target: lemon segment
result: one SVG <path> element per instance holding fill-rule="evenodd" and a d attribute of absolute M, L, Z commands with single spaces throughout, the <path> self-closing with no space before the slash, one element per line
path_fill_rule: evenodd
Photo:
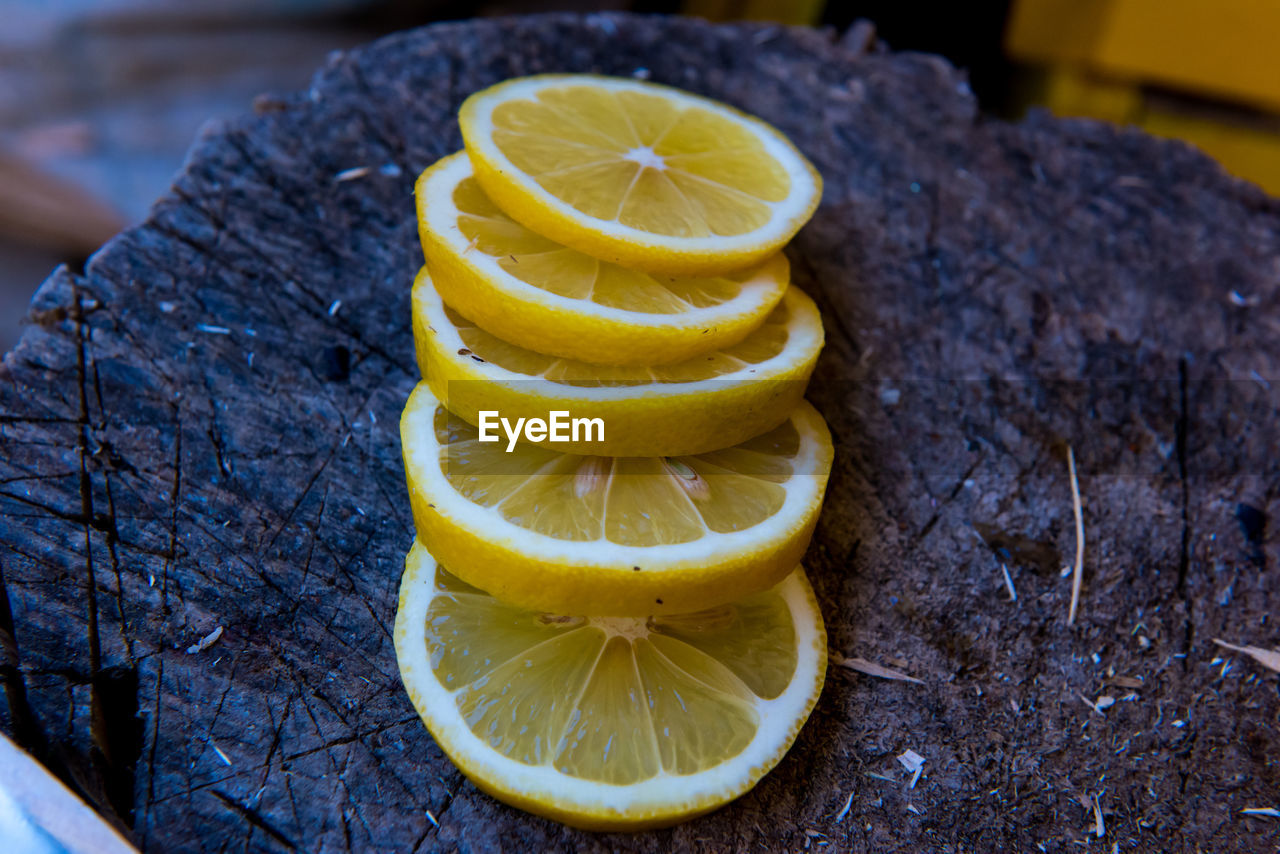
<path fill-rule="evenodd" d="M 813 214 L 821 195 L 821 179 L 813 167 L 780 132 L 765 123 L 718 102 L 664 86 L 632 80 L 589 75 L 544 75 L 510 80 L 470 96 L 459 111 L 460 128 L 478 183 L 498 207 L 534 232 L 602 260 L 641 270 L 679 275 L 717 274 L 755 264 L 779 250 Z"/>
<path fill-rule="evenodd" d="M 462 152 L 444 158 L 423 172 L 416 185 L 419 234 L 436 288 L 452 308 L 495 336 L 532 351 L 603 365 L 655 365 L 675 362 L 736 344 L 756 328 L 781 298 L 789 279 L 789 264 L 779 253 L 744 271 L 711 277 L 655 276 L 601 261 L 535 234 L 503 213 L 485 194 L 473 176 L 470 162 Z"/>
<path fill-rule="evenodd" d="M 782 425 L 765 434 L 732 447 L 703 455 L 660 457 L 610 457 L 563 454 L 540 445 L 480 441 L 478 430 L 445 409 L 426 383 L 420 383 L 407 402 L 400 426 L 410 498 L 418 536 L 438 561 L 454 569 L 463 580 L 515 606 L 561 613 L 636 615 L 681 613 L 714 606 L 772 586 L 799 563 L 813 532 L 832 463 L 831 437 L 819 413 L 803 401 Z"/>
<path fill-rule="evenodd" d="M 733 445 L 778 427 L 800 402 L 824 341 L 821 320 L 812 300 L 793 287 L 757 330 L 738 344 L 672 365 L 637 368 L 601 366 L 539 354 L 510 344 L 475 326 L 442 301 L 424 267 L 416 280 L 412 295 L 414 336 L 420 370 L 438 399 L 472 425 L 480 426 L 480 411 L 496 412 L 513 423 L 518 418 L 548 419 L 553 411 L 567 412 L 574 418 L 601 419 L 603 440 L 597 431 L 566 432 L 569 441 L 547 444 L 560 452 L 612 456 L 644 456 L 697 454 Z"/>
<path fill-rule="evenodd" d="M 814 707 L 824 681 L 827 658 L 825 627 L 804 571 L 797 568 L 771 588 L 709 610 L 660 618 L 578 617 L 517 609 L 471 587 L 437 565 L 422 545 L 415 543 L 406 560 L 393 636 L 401 677 L 414 705 L 439 746 L 480 789 L 519 808 L 581 828 L 596 830 L 633 830 L 668 825 L 711 810 L 748 791 L 783 757 Z"/>

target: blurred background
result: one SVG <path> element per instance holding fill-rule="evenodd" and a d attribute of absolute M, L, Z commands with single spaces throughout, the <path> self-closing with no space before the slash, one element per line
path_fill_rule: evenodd
<path fill-rule="evenodd" d="M 58 263 L 79 264 L 111 235 L 144 217 L 151 202 L 164 191 L 203 122 L 251 110 L 256 95 L 302 89 L 330 51 L 355 45 L 392 31 L 440 20 L 532 12 L 610 10 L 697 15 L 715 20 L 760 19 L 846 29 L 860 19 L 872 22 L 877 37 L 895 49 L 940 53 L 967 71 L 984 111 L 1012 119 L 1038 104 L 1058 114 L 1099 118 L 1194 142 L 1231 171 L 1280 194 L 1280 65 L 1274 55 L 1280 40 L 1280 0 L 972 0 L 963 4 L 913 0 L 605 0 L 596 2 L 416 0 L 0 0 L 0 353 L 14 346 L 32 292 Z"/>

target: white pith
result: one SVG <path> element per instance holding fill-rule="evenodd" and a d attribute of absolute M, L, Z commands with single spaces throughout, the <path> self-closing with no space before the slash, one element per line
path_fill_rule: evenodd
<path fill-rule="evenodd" d="M 666 168 L 665 159 L 659 155 L 649 146 L 639 146 L 626 152 L 622 157 L 645 168 L 651 168 L 661 170 Z"/>
<path fill-rule="evenodd" d="M 532 798 L 561 810 L 593 818 L 639 819 L 649 815 L 673 815 L 719 804 L 746 791 L 774 766 L 789 748 L 817 700 L 825 670 L 825 632 L 812 590 L 799 567 L 774 588 L 789 607 L 795 632 L 797 655 L 796 668 L 786 689 L 773 700 L 754 699 L 761 726 L 745 750 L 708 770 L 686 775 L 660 772 L 652 778 L 624 786 L 573 777 L 547 764 L 532 766 L 506 757 L 491 748 L 467 727 L 454 700 L 456 691 L 445 688 L 435 676 L 428 659 L 423 629 L 432 600 L 439 594 L 434 583 L 435 563 L 422 545 L 416 541 L 407 558 L 395 624 L 394 639 L 402 678 L 412 701 L 438 743 L 464 772 L 516 797 Z"/>

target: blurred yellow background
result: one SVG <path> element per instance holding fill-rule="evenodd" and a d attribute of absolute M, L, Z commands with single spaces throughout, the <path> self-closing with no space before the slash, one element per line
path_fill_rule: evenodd
<path fill-rule="evenodd" d="M 891 48 L 940 53 L 965 70 L 984 111 L 1013 119 L 1038 104 L 1060 115 L 1098 118 L 1188 140 L 1215 157 L 1230 171 L 1280 194 L 1280 64 L 1273 58 L 1280 40 L 1280 0 L 977 0 L 965 4 L 923 0 L 492 0 L 0 0 L 0 228 L 0 353 L 14 345 L 32 291 L 59 262 L 78 264 L 115 232 L 142 219 L 151 203 L 164 192 L 203 122 L 252 110 L 255 95 L 303 89 L 330 50 L 353 46 L 392 31 L 440 20 L 530 12 L 613 10 L 697 15 L 715 20 L 752 19 L 828 27 L 840 33 L 861 19 Z"/>
<path fill-rule="evenodd" d="M 1012 6 L 1004 40 L 1009 55 L 1035 71 L 1026 100 L 1043 104 L 1058 115 L 1092 117 L 1142 128 L 1154 134 L 1188 140 L 1219 160 L 1229 171 L 1260 184 L 1271 193 L 1280 192 L 1280 1 L 1275 0 L 1018 0 Z"/>

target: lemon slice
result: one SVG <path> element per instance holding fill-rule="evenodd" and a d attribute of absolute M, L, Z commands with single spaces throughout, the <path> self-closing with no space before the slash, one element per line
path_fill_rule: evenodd
<path fill-rule="evenodd" d="M 459 113 L 460 129 L 478 181 L 498 207 L 535 232 L 593 256 L 631 268 L 681 275 L 713 274 L 748 266 L 779 250 L 813 214 L 821 194 L 821 179 L 812 166 L 777 129 L 723 104 L 668 87 L 631 80 L 588 75 L 549 75 L 512 79 L 468 97 Z"/>
<path fill-rule="evenodd" d="M 409 397 L 401 422 L 401 439 L 411 503 L 418 534 L 434 556 L 466 581 L 515 605 L 564 613 L 635 615 L 684 612 L 719 604 L 770 587 L 799 563 L 816 522 L 832 461 L 831 437 L 821 416 L 804 401 L 784 424 L 764 435 L 723 450 L 695 456 L 661 457 L 606 457 L 563 454 L 539 445 L 479 441 L 477 429 L 445 410 L 424 382 Z"/>
<path fill-rule="evenodd" d="M 827 658 L 825 628 L 810 585 L 798 567 L 774 588 L 707 611 L 666 617 L 608 618 L 563 616 L 517 609 L 469 586 L 435 564 L 422 546 L 415 543 L 406 561 L 394 631 L 400 673 L 410 697 L 438 745 L 480 789 L 519 808 L 578 827 L 595 830 L 633 830 L 670 824 L 711 810 L 748 791 L 783 757 L 814 707 L 824 682 Z"/>
<path fill-rule="evenodd" d="M 673 365 L 645 368 L 605 367 L 542 355 L 508 344 L 477 327 L 442 302 L 424 268 L 413 287 L 413 323 L 419 366 L 438 399 L 470 424 L 480 425 L 480 411 L 496 412 L 513 423 L 518 418 L 548 420 L 553 411 L 568 413 L 574 418 L 600 419 L 603 434 L 579 432 L 579 439 L 548 445 L 561 452 L 615 456 L 650 456 L 700 453 L 732 445 L 777 427 L 800 402 L 822 346 L 822 328 L 818 310 L 807 296 L 793 287 L 760 328 L 739 344 Z"/>
<path fill-rule="evenodd" d="M 604 365 L 651 365 L 675 362 L 739 342 L 757 327 L 781 298 L 789 279 L 789 264 L 780 253 L 742 272 L 710 278 L 653 276 L 607 263 L 539 236 L 515 222 L 490 201 L 472 175 L 470 160 L 462 152 L 445 158 L 422 173 L 415 187 L 421 240 L 437 288 L 451 307 L 498 337 L 534 351 Z"/>

